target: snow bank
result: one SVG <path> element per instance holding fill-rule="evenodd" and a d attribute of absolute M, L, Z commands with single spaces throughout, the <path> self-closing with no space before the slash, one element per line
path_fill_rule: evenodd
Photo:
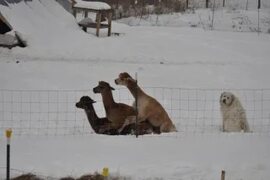
<path fill-rule="evenodd" d="M 265 180 L 269 179 L 270 175 L 269 137 L 253 136 L 241 134 L 215 134 L 217 135 L 191 136 L 184 136 L 176 138 L 163 136 L 147 136 L 136 138 L 131 136 L 121 137 L 112 137 L 97 135 L 82 137 L 63 137 L 41 138 L 32 137 L 26 138 L 22 138 L 16 137 L 12 139 L 11 150 L 12 168 L 30 172 L 36 172 L 42 175 L 57 177 L 61 177 L 69 175 L 77 177 L 87 173 L 92 173 L 96 171 L 101 172 L 103 167 L 108 167 L 111 173 L 115 175 L 119 175 L 128 177 L 132 180 L 148 179 L 189 180 L 199 179 L 204 180 L 213 180 L 220 179 L 221 170 L 226 170 L 226 179 L 239 179 L 252 180 L 256 179 Z M 0 156 L 0 167 L 5 167 L 5 156 Z M 0 147 L 5 147 L 5 142 L 0 140 Z M 0 177 L 4 177 L 4 171 L 0 171 L 1 173 Z"/>

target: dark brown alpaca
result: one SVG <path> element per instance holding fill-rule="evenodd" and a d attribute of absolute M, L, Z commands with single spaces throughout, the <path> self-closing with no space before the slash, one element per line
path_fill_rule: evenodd
<path fill-rule="evenodd" d="M 136 80 L 133 79 L 128 73 L 124 72 L 125 73 L 120 73 L 118 78 L 114 80 L 117 85 L 122 85 L 127 87 L 135 99 L 137 98 L 138 114 L 138 121 L 141 122 L 145 121 L 147 119 L 151 125 L 158 128 L 161 132 L 173 132 L 177 131 L 176 128 L 165 110 L 162 106 L 157 100 L 150 96 L 145 93 L 137 84 Z M 135 119 L 128 119 L 127 120 L 123 126 L 127 125 L 131 123 L 134 123 Z"/>
<path fill-rule="evenodd" d="M 112 134 L 110 135 L 118 134 L 117 130 L 112 129 L 109 131 L 105 132 L 105 131 L 103 132 L 102 127 L 106 126 L 110 126 L 111 122 L 106 118 L 99 118 L 96 113 L 94 109 L 93 104 L 97 102 L 93 100 L 88 96 L 84 96 L 82 97 L 81 97 L 79 102 L 76 103 L 76 107 L 79 108 L 84 109 L 88 119 L 89 123 L 94 131 L 96 132 L 94 133 L 101 133 L 101 132 L 104 134 Z"/>
<path fill-rule="evenodd" d="M 119 133 L 117 129 L 110 128 L 111 122 L 106 118 L 99 118 L 97 115 L 93 106 L 93 103 L 97 103 L 88 96 L 84 96 L 82 97 L 81 97 L 79 102 L 76 103 L 76 107 L 79 108 L 84 109 L 88 119 L 90 125 L 95 132 L 95 133 L 100 134 L 117 135 L 121 135 L 134 134 L 135 130 L 135 124 L 131 124 L 127 126 Z M 152 130 L 150 124 L 147 122 L 146 122 L 138 125 L 138 133 L 139 135 L 148 134 L 152 132 Z M 107 127 L 107 131 L 106 129 Z"/>

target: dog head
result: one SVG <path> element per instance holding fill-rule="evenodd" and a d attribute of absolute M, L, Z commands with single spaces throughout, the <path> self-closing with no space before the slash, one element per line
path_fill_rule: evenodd
<path fill-rule="evenodd" d="M 115 84 L 120 85 L 128 86 L 129 85 L 135 82 L 136 84 L 136 80 L 135 80 L 126 72 L 122 72 L 124 73 L 120 73 L 117 79 L 115 79 Z"/>
<path fill-rule="evenodd" d="M 235 98 L 235 97 L 232 93 L 228 92 L 223 92 L 220 97 L 220 103 L 221 105 L 230 106 L 233 102 Z"/>
<path fill-rule="evenodd" d="M 97 85 L 94 89 L 93 87 L 93 92 L 96 93 L 102 93 L 112 90 L 116 90 L 114 88 L 110 86 L 110 84 L 104 81 L 99 81 L 98 87 Z"/>
<path fill-rule="evenodd" d="M 88 96 L 84 96 L 82 97 L 81 97 L 79 102 L 76 103 L 76 107 L 79 108 L 83 109 L 87 109 L 88 106 L 94 104 L 92 103 L 96 103 L 96 101 L 95 101 Z"/>

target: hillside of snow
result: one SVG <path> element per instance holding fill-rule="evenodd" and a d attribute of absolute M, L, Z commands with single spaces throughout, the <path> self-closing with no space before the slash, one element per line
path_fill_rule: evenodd
<path fill-rule="evenodd" d="M 0 48 L 0 132 L 3 136 L 5 127 L 11 127 L 15 130 L 11 146 L 11 157 L 12 177 L 26 171 L 53 178 L 67 176 L 76 176 L 101 171 L 103 167 L 109 167 L 111 174 L 124 176 L 129 179 L 192 180 L 196 179 L 209 180 L 220 179 L 221 170 L 226 170 L 226 179 L 235 180 L 252 180 L 256 179 L 265 180 L 270 179 L 270 145 L 269 141 L 270 117 L 269 75 L 270 61 L 269 9 L 265 8 L 261 10 L 261 34 L 256 32 L 256 10 L 217 10 L 213 30 L 208 29 L 211 22 L 211 10 L 197 10 L 193 13 L 164 15 L 147 17 L 123 19 L 112 23 L 112 31 L 121 35 L 108 37 L 105 29 L 99 39 L 92 30 L 85 34 L 78 26 L 75 18 L 53 0 L 40 0 L 23 2 L 6 6 L 0 5 L 0 11 L 10 23 L 27 41 L 28 47 L 8 49 Z M 89 95 L 97 101 L 98 116 L 105 116 L 100 94 L 93 95 L 92 89 L 101 80 L 108 81 L 116 90 L 113 95 L 117 101 L 129 104 L 134 100 L 125 98 L 131 94 L 114 84 L 114 80 L 120 72 L 128 72 L 134 76 L 137 72 L 139 85 L 148 93 L 158 99 L 166 109 L 179 130 L 177 133 L 141 136 L 137 139 L 133 136 L 105 136 L 93 134 L 83 111 L 75 108 L 74 103 L 83 95 Z M 218 105 L 219 95 L 224 89 L 238 94 L 247 109 L 253 133 L 220 133 L 221 118 Z M 62 124 L 67 128 L 72 128 L 70 122 L 76 121 L 77 125 L 86 124 L 84 131 L 90 131 L 85 135 L 78 134 L 62 136 L 59 132 L 53 131 L 54 137 L 36 129 L 29 129 L 43 120 L 41 113 L 45 113 L 45 128 L 49 128 L 49 122 L 60 126 L 59 119 L 66 119 L 70 124 Z M 5 179 L 5 150 L 6 138 L 0 136 L 0 179 Z M 213 106 L 199 115 L 195 122 L 191 121 L 194 108 L 203 107 L 205 102 Z M 181 115 L 174 115 L 172 98 L 184 103 L 176 108 L 190 110 Z M 42 103 L 48 101 L 56 97 L 61 103 L 44 107 Z M 54 107 L 58 110 L 51 115 L 42 111 Z M 202 124 L 205 128 L 202 132 L 197 129 Z M 183 92 L 182 96 L 176 93 L 179 88 Z M 213 120 L 209 123 L 204 117 L 209 117 Z M 192 98 L 201 103 L 193 104 Z M 258 124 L 264 131 L 256 129 Z M 155 92 L 155 88 L 161 88 L 161 96 L 159 89 Z M 65 114 L 56 114 L 64 110 Z M 162 87 L 165 87 L 166 92 L 162 92 Z M 24 132 L 17 133 L 17 129 Z M 80 128 L 75 132 L 82 132 Z M 191 119 L 182 118 L 186 116 Z"/>

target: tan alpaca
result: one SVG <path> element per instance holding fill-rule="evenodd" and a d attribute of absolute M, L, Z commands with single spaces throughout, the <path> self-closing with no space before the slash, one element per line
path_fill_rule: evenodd
<path fill-rule="evenodd" d="M 246 114 L 244 109 L 241 104 L 238 98 L 233 94 L 229 92 L 224 92 L 221 94 L 220 101 L 220 108 L 223 120 L 223 126 L 222 128 L 224 132 L 239 132 L 243 131 L 246 132 L 250 132 L 250 130 L 248 122 L 246 118 Z"/>
<path fill-rule="evenodd" d="M 128 73 L 124 72 L 125 73 L 120 73 L 118 78 L 114 80 L 117 85 L 123 85 L 127 87 L 128 88 L 135 99 L 136 99 L 137 96 L 138 117 L 138 121 L 141 122 L 146 120 L 147 119 L 153 126 L 158 127 L 159 127 L 160 132 L 177 132 L 176 128 L 165 110 L 162 106 L 157 100 L 152 97 L 148 95 L 138 86 L 137 87 L 137 83 Z M 128 118 L 123 127 L 129 124 L 134 122 L 136 120 L 133 118 Z"/>

